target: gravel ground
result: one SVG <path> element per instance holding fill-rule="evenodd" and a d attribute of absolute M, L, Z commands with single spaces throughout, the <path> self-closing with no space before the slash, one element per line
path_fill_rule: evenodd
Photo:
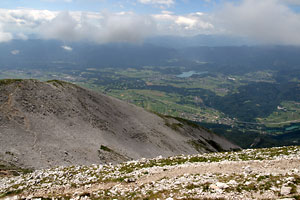
<path fill-rule="evenodd" d="M 186 156 L 183 155 L 164 158 L 160 156 L 153 159 L 142 159 L 134 161 L 130 161 L 116 165 L 109 164 L 102 165 L 58 167 L 50 169 L 38 170 L 31 173 L 15 177 L 5 177 L 0 180 L 0 197 L 6 199 L 24 199 L 43 198 L 66 199 L 163 199 L 171 200 L 184 199 L 300 199 L 300 147 L 296 146 L 292 147 L 286 147 L 263 149 L 254 149 L 235 152 L 215 153 Z"/>

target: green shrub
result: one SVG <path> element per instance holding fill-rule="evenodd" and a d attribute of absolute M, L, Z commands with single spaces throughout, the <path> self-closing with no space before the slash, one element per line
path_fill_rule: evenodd
<path fill-rule="evenodd" d="M 101 150 L 109 152 L 113 152 L 113 150 L 106 146 L 102 145 L 100 147 Z"/>
<path fill-rule="evenodd" d="M 23 80 L 21 79 L 3 79 L 1 80 L 0 81 L 0 86 L 4 85 L 8 85 L 16 82 L 20 82 Z"/>

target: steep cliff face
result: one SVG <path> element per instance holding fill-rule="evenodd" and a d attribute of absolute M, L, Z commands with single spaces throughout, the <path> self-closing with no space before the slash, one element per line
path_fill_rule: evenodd
<path fill-rule="evenodd" d="M 41 82 L 36 80 L 1 80 L 0 85 L 0 160 L 10 164 L 23 167 L 42 168 L 60 165 L 83 164 L 118 162 L 134 159 L 155 157 L 159 155 L 166 156 L 237 149 L 239 147 L 229 142 L 225 139 L 182 120 L 161 116 L 148 112 L 143 109 L 102 94 L 87 90 L 69 83 L 58 81 Z"/>

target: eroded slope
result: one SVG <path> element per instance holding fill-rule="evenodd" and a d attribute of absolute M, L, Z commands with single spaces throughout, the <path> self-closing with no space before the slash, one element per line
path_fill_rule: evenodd
<path fill-rule="evenodd" d="M 117 162 L 144 157 L 155 157 L 159 155 L 168 156 L 182 154 L 193 154 L 201 152 L 211 152 L 223 150 L 229 150 L 239 148 L 223 138 L 192 125 L 183 120 L 179 121 L 175 119 L 156 115 L 135 106 L 98 93 L 87 90 L 72 84 L 59 81 L 42 82 L 35 80 L 2 80 L 0 86 L 0 160 L 4 160 L 18 166 L 38 168 L 62 165 Z"/>

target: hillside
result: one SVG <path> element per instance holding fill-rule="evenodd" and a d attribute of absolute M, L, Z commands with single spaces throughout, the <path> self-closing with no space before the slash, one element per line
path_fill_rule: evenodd
<path fill-rule="evenodd" d="M 152 159 L 142 159 L 134 161 L 130 161 L 117 165 L 102 165 L 80 166 L 58 167 L 50 169 L 38 170 L 32 173 L 16 177 L 8 177 L 0 179 L 0 198 L 21 199 L 29 198 L 52 199 L 153 199 L 165 199 L 169 200 L 186 199 L 282 199 L 296 200 L 300 198 L 300 178 L 299 174 L 300 166 L 300 146 L 292 146 L 290 147 L 285 147 L 265 149 L 254 149 L 237 152 L 213 153 L 188 156 L 178 156 L 165 158 L 159 157 Z"/>
<path fill-rule="evenodd" d="M 41 82 L 36 80 L 1 80 L 0 85 L 0 163 L 3 168 L 15 167 L 28 168 L 46 168 L 56 166 L 101 164 L 110 162 L 115 163 L 144 157 L 149 158 L 155 157 L 160 155 L 164 156 L 233 150 L 239 147 L 218 136 L 184 120 L 167 117 L 148 112 L 135 106 L 102 94 L 90 91 L 69 83 L 58 81 Z"/>

